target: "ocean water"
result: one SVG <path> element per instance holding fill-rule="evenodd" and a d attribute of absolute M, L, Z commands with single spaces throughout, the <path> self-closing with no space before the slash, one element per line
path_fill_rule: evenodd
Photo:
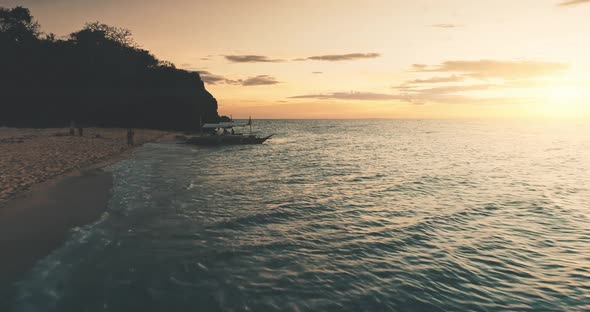
<path fill-rule="evenodd" d="M 588 122 L 372 120 L 344 121 L 257 121 L 258 131 L 277 134 L 265 145 L 204 148 L 167 142 L 149 144 L 137 150 L 131 158 L 110 167 L 116 181 L 108 212 L 97 223 L 73 230 L 70 239 L 15 285 L 15 295 L 7 311 L 523 311 L 590 311 L 590 127 Z"/>

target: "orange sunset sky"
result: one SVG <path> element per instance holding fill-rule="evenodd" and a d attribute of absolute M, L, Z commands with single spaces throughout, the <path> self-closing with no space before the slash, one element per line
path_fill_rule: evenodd
<path fill-rule="evenodd" d="M 6 7 L 21 5 L 29 8 L 42 26 L 42 31 L 63 36 L 81 28 L 85 22 L 97 21 L 130 29 L 138 43 L 157 57 L 175 63 L 178 68 L 201 72 L 207 88 L 218 100 L 221 113 L 241 119 L 250 115 L 256 118 L 401 118 L 590 117 L 590 41 L 588 37 L 590 26 L 590 0 L 431 0 L 299 1 L 223 0 L 213 1 L 179 0 L 158 1 L 154 0 L 24 0 L 20 1 L 0 0 L 0 5 Z"/>

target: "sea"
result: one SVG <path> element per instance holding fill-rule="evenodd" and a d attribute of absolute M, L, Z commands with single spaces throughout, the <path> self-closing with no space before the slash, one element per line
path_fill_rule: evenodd
<path fill-rule="evenodd" d="M 115 177 L 108 211 L 95 223 L 72 230 L 68 240 L 14 284 L 14 296 L 2 311 L 453 311 L 590 311 L 590 121 L 574 120 L 260 120 L 253 123 L 256 133 L 275 135 L 263 145 L 200 147 L 169 141 L 148 144 L 136 150 L 131 157 L 107 168 Z"/>

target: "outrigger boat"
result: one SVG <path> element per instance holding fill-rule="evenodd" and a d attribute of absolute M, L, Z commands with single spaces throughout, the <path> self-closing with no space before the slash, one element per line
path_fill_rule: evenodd
<path fill-rule="evenodd" d="M 272 137 L 272 134 L 264 137 L 260 137 L 252 134 L 252 121 L 250 117 L 247 123 L 239 124 L 232 121 L 228 122 L 223 122 L 212 124 L 205 124 L 201 126 L 201 131 L 200 135 L 187 137 L 185 142 L 188 144 L 205 145 L 236 145 L 257 144 L 261 144 Z M 234 127 L 242 127 L 245 126 L 250 126 L 250 133 L 247 135 L 235 132 Z M 203 129 L 207 129 L 209 133 L 205 134 L 203 133 Z"/>

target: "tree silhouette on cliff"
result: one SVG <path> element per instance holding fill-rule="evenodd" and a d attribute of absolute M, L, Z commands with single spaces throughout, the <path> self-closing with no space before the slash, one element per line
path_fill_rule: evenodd
<path fill-rule="evenodd" d="M 0 8 L 0 125 L 37 127 L 64 126 L 72 120 L 86 125 L 184 130 L 193 130 L 199 128 L 199 120 L 214 122 L 219 120 L 216 100 L 206 89 L 198 73 L 176 69 L 172 63 L 160 61 L 133 41 L 130 31 L 96 22 L 86 24 L 82 30 L 70 34 L 68 38 L 59 40 L 52 34 L 41 34 L 39 25 L 34 19 L 27 8 L 17 7 L 12 9 Z"/>

